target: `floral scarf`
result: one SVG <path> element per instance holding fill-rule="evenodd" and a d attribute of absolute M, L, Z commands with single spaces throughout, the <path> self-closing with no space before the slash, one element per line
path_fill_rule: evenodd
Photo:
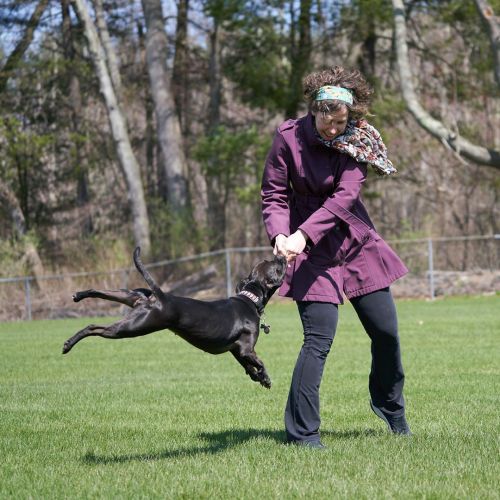
<path fill-rule="evenodd" d="M 319 133 L 315 130 L 317 137 L 325 146 L 333 148 L 352 157 L 359 162 L 367 163 L 371 165 L 379 175 L 390 175 L 397 172 L 391 161 L 387 158 L 387 149 L 383 141 L 379 132 L 364 119 L 349 121 L 343 134 L 338 136 L 331 140 L 327 140 L 322 138 Z"/>

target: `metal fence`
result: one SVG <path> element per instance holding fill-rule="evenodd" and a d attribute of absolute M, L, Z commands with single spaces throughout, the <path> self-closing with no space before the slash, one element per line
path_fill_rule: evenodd
<path fill-rule="evenodd" d="M 493 293 L 500 291 L 500 233 L 496 235 L 398 240 L 388 241 L 410 270 L 409 274 L 392 285 L 393 294 L 397 297 L 425 297 L 433 299 L 437 296 L 448 295 Z M 91 288 L 112 289 L 142 287 L 145 283 L 133 267 L 104 272 L 73 273 L 45 276 L 36 280 L 32 276 L 0 278 L 0 321 L 23 319 L 39 319 L 120 314 L 120 306 L 108 301 L 91 301 L 74 304 L 70 297 L 74 291 Z M 145 265 L 164 288 L 180 295 L 212 300 L 232 295 L 236 282 L 247 274 L 255 262 L 271 255 L 270 247 L 230 248 L 172 260 L 166 260 Z"/>

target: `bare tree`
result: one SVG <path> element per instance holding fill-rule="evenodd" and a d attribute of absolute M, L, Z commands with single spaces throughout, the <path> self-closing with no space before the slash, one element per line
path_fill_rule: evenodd
<path fill-rule="evenodd" d="M 164 27 L 161 0 L 141 0 L 145 17 L 147 31 L 146 36 L 146 56 L 152 96 L 154 101 L 157 126 L 157 134 L 162 154 L 167 186 L 167 197 L 172 208 L 177 212 L 186 206 L 187 196 L 186 180 L 185 176 L 186 164 L 182 144 L 182 139 L 179 121 L 170 87 L 171 83 L 166 64 L 167 54 L 167 37 Z"/>
<path fill-rule="evenodd" d="M 498 18 L 494 13 L 492 8 L 486 0 L 475 0 L 475 3 L 481 17 L 485 23 L 488 29 L 488 32 L 492 49 L 495 68 L 495 79 L 500 87 L 500 27 L 498 22 Z"/>
<path fill-rule="evenodd" d="M 123 112 L 123 94 L 121 77 L 119 70 L 119 66 L 115 51 L 112 46 L 111 40 L 105 19 L 102 0 L 93 0 L 96 19 L 96 24 L 101 42 L 104 50 L 111 79 L 118 102 Z"/>
<path fill-rule="evenodd" d="M 22 37 L 14 49 L 9 56 L 6 62 L 0 72 L 0 93 L 4 91 L 8 80 L 12 71 L 17 65 L 33 39 L 34 33 L 49 2 L 49 0 L 40 0 L 35 9 L 27 25 L 27 27 Z"/>
<path fill-rule="evenodd" d="M 111 128 L 119 160 L 124 172 L 127 185 L 129 203 L 131 207 L 133 222 L 133 232 L 135 241 L 143 250 L 147 254 L 150 250 L 149 220 L 145 200 L 139 165 L 132 149 L 125 122 L 122 112 L 118 104 L 106 62 L 106 57 L 95 26 L 90 16 L 85 0 L 73 0 L 73 4 L 79 17 L 83 24 L 91 56 L 100 84 L 100 88 L 106 103 Z"/>
<path fill-rule="evenodd" d="M 476 145 L 447 128 L 443 123 L 435 119 L 421 106 L 413 84 L 411 68 L 408 55 L 407 36 L 405 16 L 405 9 L 403 0 L 392 0 L 395 30 L 396 53 L 399 71 L 400 81 L 403 98 L 409 110 L 420 126 L 457 154 L 475 163 L 500 168 L 500 152 L 481 146 Z"/>

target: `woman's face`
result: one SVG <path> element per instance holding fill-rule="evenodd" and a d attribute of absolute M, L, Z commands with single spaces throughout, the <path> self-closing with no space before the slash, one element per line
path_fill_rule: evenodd
<path fill-rule="evenodd" d="M 320 112 L 314 113 L 316 128 L 323 139 L 331 140 L 343 133 L 347 125 L 349 112 L 347 107 L 343 105 L 339 110 L 332 113 L 326 114 Z"/>

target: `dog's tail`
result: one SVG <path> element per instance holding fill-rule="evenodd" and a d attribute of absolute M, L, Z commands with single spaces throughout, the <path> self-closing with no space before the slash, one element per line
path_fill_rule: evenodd
<path fill-rule="evenodd" d="M 143 277 L 159 301 L 165 297 L 165 293 L 161 289 L 156 283 L 153 278 L 144 266 L 140 258 L 140 247 L 136 247 L 134 251 L 133 257 L 135 265 L 137 269 Z"/>

